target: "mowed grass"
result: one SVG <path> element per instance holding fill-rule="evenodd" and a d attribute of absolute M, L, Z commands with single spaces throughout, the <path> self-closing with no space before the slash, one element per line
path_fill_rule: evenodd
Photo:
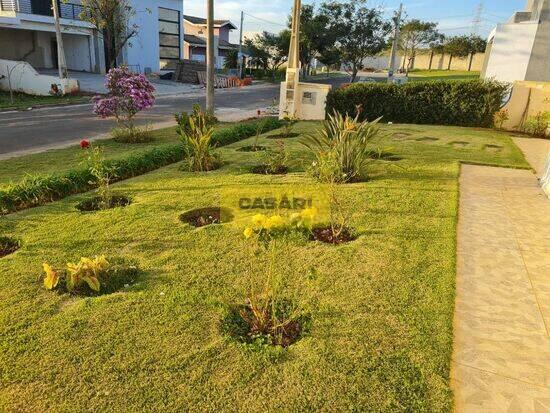
<path fill-rule="evenodd" d="M 470 80 L 479 78 L 480 73 L 477 71 L 469 71 L 447 70 L 414 70 L 409 73 L 409 79 L 412 81 L 420 81 L 443 80 Z"/>
<path fill-rule="evenodd" d="M 37 96 L 20 93 L 13 93 L 13 104 L 11 100 L 10 93 L 5 91 L 0 91 L 0 110 L 19 109 L 26 109 L 32 107 L 54 105 L 63 105 L 70 104 L 85 103 L 90 101 L 90 96 L 83 94 L 74 94 L 62 96 Z"/>
<path fill-rule="evenodd" d="M 135 202 L 126 208 L 83 214 L 74 205 L 91 194 L 84 194 L 1 218 L 0 234 L 17 236 L 24 242 L 21 251 L 0 260 L 0 411 L 215 411 L 451 411 L 452 403 L 449 374 L 452 343 L 459 160 L 525 168 L 529 166 L 507 135 L 487 130 L 401 125 L 386 125 L 379 146 L 403 158 L 397 166 L 377 162 L 370 170 L 372 180 L 341 186 L 342 195 L 353 210 L 352 225 L 360 236 L 349 244 L 333 246 L 296 239 L 289 242 L 278 256 L 274 269 L 284 275 L 287 294 L 298 286 L 302 294 L 312 298 L 310 327 L 302 339 L 285 350 L 249 350 L 222 336 L 218 325 L 227 304 L 245 302 L 251 277 L 264 267 L 266 257 L 252 258 L 240 222 L 194 229 L 179 222 L 178 215 L 189 209 L 218 204 L 225 194 L 254 193 L 255 189 L 272 186 L 294 191 L 312 182 L 302 171 L 309 160 L 295 137 L 286 142 L 291 154 L 291 173 L 286 176 L 264 176 L 249 174 L 248 167 L 257 163 L 257 154 L 234 151 L 238 147 L 252 144 L 252 138 L 220 149 L 226 166 L 215 172 L 196 174 L 181 171 L 178 163 L 113 186 L 116 191 L 130 195 Z M 80 257 L 106 253 L 136 259 L 144 272 L 138 283 L 118 293 L 94 298 L 76 298 L 45 291 L 40 283 L 42 261 L 61 266 Z M 297 125 L 301 133 L 312 131 L 318 124 L 305 122 Z M 449 143 L 459 140 L 469 145 L 457 149 Z M 262 145 L 275 145 L 274 140 L 262 139 Z M 416 140 L 429 136 L 438 141 Z M 496 152 L 485 144 L 502 148 Z"/>

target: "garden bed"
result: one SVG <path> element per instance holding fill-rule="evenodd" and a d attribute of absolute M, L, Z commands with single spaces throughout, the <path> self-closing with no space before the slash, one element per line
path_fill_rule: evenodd
<path fill-rule="evenodd" d="M 25 239 L 25 249 L 1 261 L 0 334 L 3 338 L 1 410 L 10 411 L 143 411 L 184 411 L 191 406 L 198 411 L 451 411 L 453 407 L 450 376 L 452 346 L 459 163 L 466 162 L 529 168 L 520 151 L 504 133 L 463 128 L 399 125 L 412 139 L 396 143 L 389 134 L 378 143 L 403 159 L 399 168 L 374 161 L 369 169 L 370 181 L 339 186 L 352 215 L 350 226 L 360 235 L 354 241 L 335 245 L 307 241 L 301 234 L 286 241 L 286 250 L 273 261 L 273 274 L 282 279 L 281 294 L 300 304 L 309 318 L 287 334 L 294 339 L 275 345 L 253 345 L 253 332 L 221 329 L 229 305 L 246 305 L 253 279 L 263 279 L 270 251 L 255 246 L 242 234 L 247 221 L 236 218 L 226 225 L 214 225 L 198 231 L 180 223 L 179 216 L 184 210 L 225 204 L 224 200 L 259 194 L 271 185 L 284 193 L 297 194 L 313 181 L 297 167 L 311 163 L 297 139 L 287 141 L 293 173 L 282 179 L 245 173 L 255 155 L 238 153 L 236 147 L 252 144 L 254 138 L 218 149 L 226 164 L 214 174 L 182 173 L 176 164 L 115 184 L 113 190 L 140 198 L 132 207 L 95 214 L 75 214 L 76 196 L 2 217 L 0 233 Z M 138 283 L 113 295 L 79 298 L 40 289 L 38 283 L 43 262 L 61 265 L 100 253 L 133 258 L 144 272 Z M 471 150 L 455 149 L 448 143 L 459 140 L 469 143 Z M 414 140 L 427 135 L 440 139 L 436 146 Z M 297 123 L 296 132 L 308 133 L 315 124 Z M 482 149 L 484 144 L 502 147 L 496 154 Z M 259 144 L 268 145 L 262 136 Z"/>

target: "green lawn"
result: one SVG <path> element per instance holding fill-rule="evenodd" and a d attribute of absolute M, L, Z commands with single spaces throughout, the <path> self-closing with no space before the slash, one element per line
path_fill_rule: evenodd
<path fill-rule="evenodd" d="M 32 107 L 48 105 L 58 105 L 82 103 L 90 102 L 90 96 L 82 94 L 78 94 L 62 96 L 36 96 L 20 93 L 14 93 L 14 100 L 12 104 L 9 92 L 0 91 L 0 111 L 12 109 L 26 109 Z"/>
<path fill-rule="evenodd" d="M 467 71 L 445 70 L 417 70 L 409 72 L 409 79 L 412 81 L 420 81 L 443 80 L 468 80 L 475 79 L 479 78 L 480 73 L 477 71 Z"/>
<path fill-rule="evenodd" d="M 308 159 L 295 137 L 286 144 L 291 152 L 291 173 L 286 176 L 251 175 L 247 168 L 257 162 L 255 154 L 234 151 L 239 147 L 252 143 L 252 139 L 218 149 L 226 163 L 221 170 L 199 174 L 180 171 L 178 163 L 114 185 L 115 191 L 132 196 L 134 203 L 126 208 L 82 214 L 74 206 L 90 194 L 83 194 L 0 218 L 0 234 L 20 237 L 23 249 L 0 260 L 0 411 L 416 411 L 451 411 L 452 403 L 449 375 L 452 340 L 459 161 L 528 168 L 522 154 L 506 134 L 482 129 L 409 125 L 387 125 L 380 146 L 402 158 L 397 167 L 379 163 L 370 168 L 371 180 L 342 186 L 348 205 L 353 205 L 352 225 L 360 236 L 349 244 L 334 246 L 296 239 L 287 243 L 274 268 L 285 276 L 285 291 L 291 296 L 296 290 L 312 299 L 310 328 L 301 340 L 285 350 L 249 350 L 220 334 L 219 322 L 226 304 L 243 302 L 263 258 L 252 259 L 242 234 L 242 221 L 194 229 L 179 222 L 178 215 L 189 209 L 217 204 L 225 195 L 248 193 L 270 186 L 290 191 L 299 190 L 311 182 L 302 171 Z M 118 293 L 94 298 L 76 298 L 43 290 L 40 279 L 41 265 L 46 260 L 57 267 L 81 257 L 104 253 L 136 259 L 144 273 L 138 283 Z M 312 131 L 316 123 L 298 123 L 299 132 Z M 274 145 L 273 140 L 265 140 L 261 144 Z"/>

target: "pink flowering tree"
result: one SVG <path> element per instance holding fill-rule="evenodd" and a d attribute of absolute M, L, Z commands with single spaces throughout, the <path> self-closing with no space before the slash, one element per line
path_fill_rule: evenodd
<path fill-rule="evenodd" d="M 154 94 L 155 88 L 144 75 L 130 72 L 127 67 L 110 69 L 106 76 L 105 86 L 109 91 L 108 97 L 98 96 L 93 97 L 94 108 L 93 109 L 95 114 L 102 118 L 115 117 L 118 124 L 130 129 L 134 128 L 133 123 L 133 119 L 137 113 L 154 105 L 155 99 Z"/>

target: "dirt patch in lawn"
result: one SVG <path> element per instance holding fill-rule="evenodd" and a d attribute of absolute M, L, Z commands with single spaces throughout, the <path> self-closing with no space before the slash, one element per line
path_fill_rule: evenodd
<path fill-rule="evenodd" d="M 284 166 L 281 166 L 274 169 L 270 167 L 267 165 L 261 164 L 263 165 L 257 165 L 253 167 L 252 167 L 251 171 L 256 174 L 271 175 L 282 175 L 288 173 L 288 167 Z"/>
<path fill-rule="evenodd" d="M 238 342 L 246 344 L 264 346 L 279 346 L 285 348 L 297 342 L 303 335 L 306 331 L 309 324 L 309 317 L 303 315 L 289 319 L 290 315 L 296 311 L 296 307 L 288 300 L 281 300 L 272 305 L 271 303 L 253 308 L 251 304 L 230 306 L 221 321 L 220 325 L 220 329 L 223 334 Z M 273 308 L 276 313 L 274 318 L 271 312 Z"/>
<path fill-rule="evenodd" d="M 392 135 L 392 139 L 396 141 L 402 141 L 407 139 L 411 134 L 412 133 L 403 132 L 399 132 L 401 133 L 395 133 Z"/>
<path fill-rule="evenodd" d="M 88 212 L 97 211 L 115 208 L 124 207 L 131 204 L 132 200 L 128 197 L 123 195 L 113 195 L 106 201 L 101 197 L 98 196 L 90 199 L 85 200 L 77 204 L 76 208 L 83 212 Z"/>
<path fill-rule="evenodd" d="M 270 135 L 265 138 L 269 139 L 281 139 L 294 138 L 300 136 L 300 134 L 298 133 L 290 133 L 286 135 L 282 134 L 276 134 Z"/>
<path fill-rule="evenodd" d="M 312 229 L 311 240 L 319 241 L 324 243 L 335 244 L 335 245 L 345 243 L 352 241 L 356 239 L 356 237 L 349 229 L 345 228 L 338 232 L 336 234 L 329 225 L 328 227 L 317 227 Z"/>
<path fill-rule="evenodd" d="M 180 220 L 194 227 L 201 227 L 209 225 L 218 224 L 231 221 L 234 217 L 230 209 L 218 207 L 206 207 L 188 211 L 180 215 Z"/>
<path fill-rule="evenodd" d="M 430 143 L 435 142 L 439 140 L 438 138 L 430 137 L 421 137 L 414 140 L 421 142 L 425 142 Z"/>
<path fill-rule="evenodd" d="M 0 237 L 0 258 L 4 257 L 13 253 L 19 249 L 21 245 L 20 241 L 17 240 L 12 238 L 6 237 Z"/>
<path fill-rule="evenodd" d="M 498 145 L 487 144 L 485 145 L 484 146 L 484 150 L 485 150 L 492 153 L 497 153 L 502 151 L 503 147 Z"/>
<path fill-rule="evenodd" d="M 263 146 L 255 145 L 257 146 L 251 145 L 247 146 L 244 146 L 236 149 L 237 151 L 244 152 L 256 152 L 265 151 L 267 148 L 264 146 Z"/>
<path fill-rule="evenodd" d="M 449 145 L 456 149 L 460 149 L 469 146 L 469 142 L 463 141 L 453 141 L 449 143 Z"/>

